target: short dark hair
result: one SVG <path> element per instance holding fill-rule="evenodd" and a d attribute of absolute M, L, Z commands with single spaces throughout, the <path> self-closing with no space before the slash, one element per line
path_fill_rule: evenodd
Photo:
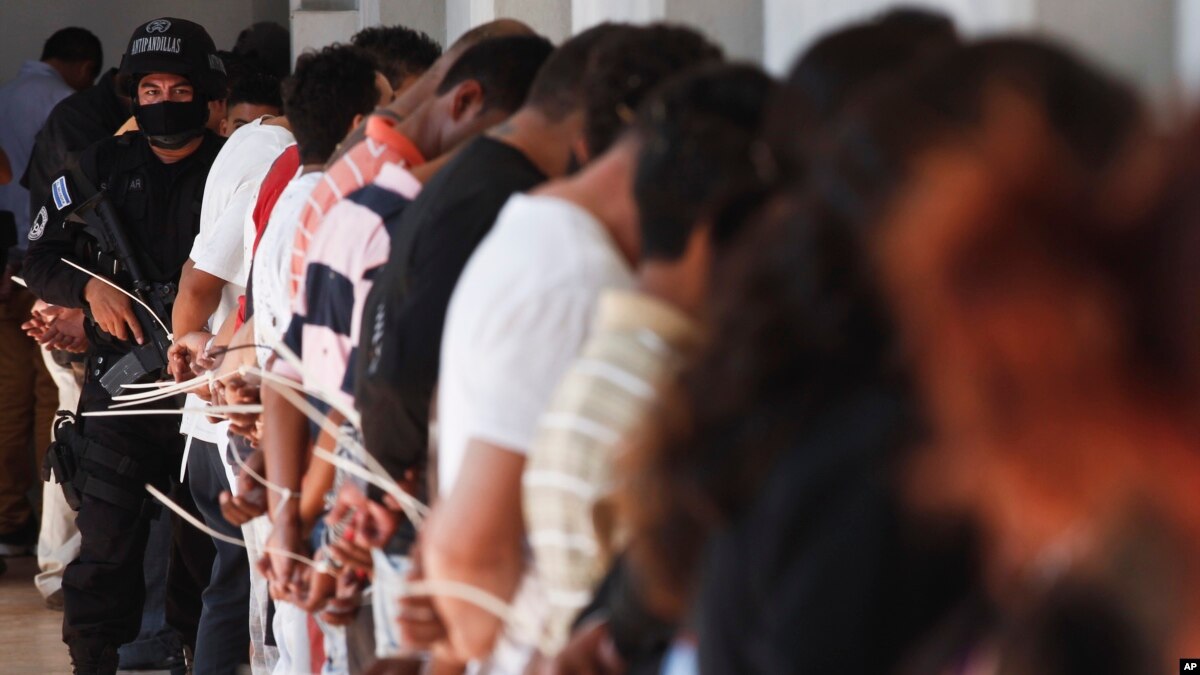
<path fill-rule="evenodd" d="M 560 121 L 572 112 L 582 109 L 584 102 L 583 76 L 596 49 L 604 40 L 624 30 L 632 29 L 631 25 L 605 22 L 590 28 L 567 40 L 552 53 L 539 71 L 530 89 L 527 104 L 535 107 L 551 121 Z"/>
<path fill-rule="evenodd" d="M 485 110 L 499 109 L 510 113 L 521 107 L 538 71 L 554 49 L 552 43 L 544 37 L 536 35 L 516 35 L 485 40 L 471 47 L 459 57 L 443 78 L 436 93 L 441 96 L 466 80 L 475 80 L 483 90 Z"/>
<path fill-rule="evenodd" d="M 664 83 L 640 107 L 634 129 L 642 142 L 632 187 L 641 222 L 641 259 L 677 260 L 685 251 L 688 240 L 700 220 L 709 219 L 715 245 L 725 245 L 741 226 L 742 218 L 722 218 L 722 211 L 747 194 L 761 194 L 770 182 L 757 165 L 756 158 L 767 103 L 776 83 L 756 66 L 719 64 L 695 70 Z"/>
<path fill-rule="evenodd" d="M 244 59 L 256 69 L 269 73 L 281 79 L 286 78 L 291 70 L 291 38 L 289 30 L 274 22 L 258 22 L 241 31 L 232 50 L 236 54 Z"/>
<path fill-rule="evenodd" d="M 293 75 L 286 82 L 284 88 L 284 109 L 299 146 L 302 164 L 326 162 L 348 131 L 356 115 L 371 113 L 378 101 L 374 59 L 364 51 L 351 45 L 335 44 L 314 52 L 305 53 L 298 58 Z"/>
<path fill-rule="evenodd" d="M 690 67 L 723 60 L 722 49 L 691 28 L 662 24 L 655 24 L 621 31 L 604 40 L 597 47 L 584 77 L 583 88 L 585 103 L 585 139 L 590 155 L 596 156 L 604 152 L 633 120 L 635 111 L 645 96 L 660 82 Z"/>
<path fill-rule="evenodd" d="M 928 10 L 902 8 L 890 11 L 874 19 L 845 27 L 821 37 L 798 59 L 787 78 L 788 83 L 802 92 L 819 122 L 828 121 L 867 83 L 882 76 L 901 72 L 909 65 L 957 45 L 958 39 L 954 24 L 944 15 Z"/>
<path fill-rule="evenodd" d="M 231 80 L 227 102 L 229 108 L 246 102 L 252 105 L 272 106 L 283 110 L 283 105 L 280 79 L 266 72 L 251 72 Z"/>
<path fill-rule="evenodd" d="M 44 44 L 40 60 L 56 59 L 67 62 L 76 62 L 90 61 L 95 63 L 95 69 L 97 73 L 102 69 L 103 61 L 103 55 L 101 42 L 95 35 L 86 29 L 77 27 L 69 27 L 58 30 L 48 38 Z"/>
<path fill-rule="evenodd" d="M 871 19 L 844 27 L 821 37 L 798 58 L 789 73 L 770 114 L 767 133 L 782 180 L 794 180 L 802 170 L 803 157 L 810 142 L 820 135 L 820 129 L 834 120 L 858 96 L 878 82 L 898 77 L 916 65 L 956 46 L 959 42 L 954 23 L 943 14 L 924 9 L 900 8 Z"/>
<path fill-rule="evenodd" d="M 354 35 L 351 39 L 351 43 L 367 51 L 376 59 L 377 68 L 396 89 L 407 78 L 420 75 L 430 68 L 442 53 L 441 45 L 425 33 L 400 25 L 386 27 L 380 26 L 365 28 Z"/>

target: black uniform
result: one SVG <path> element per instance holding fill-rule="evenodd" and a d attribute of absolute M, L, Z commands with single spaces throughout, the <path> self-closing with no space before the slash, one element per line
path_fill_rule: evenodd
<path fill-rule="evenodd" d="M 74 655 L 103 653 L 137 637 L 143 605 L 143 558 L 150 518 L 157 510 L 142 486 L 147 482 L 167 491 L 181 462 L 182 444 L 177 416 L 78 418 L 74 431 L 73 453 L 79 467 L 71 485 L 82 493 L 77 522 L 82 536 L 80 556 L 69 565 L 64 575 L 64 638 Z M 98 189 L 107 191 L 144 275 L 153 282 L 176 283 L 199 228 L 200 209 L 207 173 L 224 140 L 207 131 L 198 150 L 174 164 L 161 163 L 142 134 L 136 131 L 118 138 L 107 138 L 86 149 L 79 158 L 81 173 Z M 91 277 L 60 261 L 65 257 L 130 289 L 130 279 L 68 216 L 88 197 L 67 172 L 52 180 L 48 199 L 35 215 L 24 272 L 31 291 L 48 302 L 69 307 L 85 307 L 84 289 Z M 85 329 L 91 342 L 79 411 L 107 410 L 114 402 L 98 380 L 132 346 L 100 330 L 89 318 Z M 177 406 L 179 401 L 161 401 L 149 407 Z"/>
<path fill-rule="evenodd" d="M 32 154 L 20 184 L 30 191 L 30 214 L 35 214 L 47 200 L 51 183 L 65 167 L 68 161 L 93 144 L 115 133 L 130 116 L 131 112 L 129 101 L 118 96 L 114 80 L 117 72 L 115 68 L 106 72 L 93 86 L 73 94 L 59 102 L 51 112 L 36 137 Z"/>

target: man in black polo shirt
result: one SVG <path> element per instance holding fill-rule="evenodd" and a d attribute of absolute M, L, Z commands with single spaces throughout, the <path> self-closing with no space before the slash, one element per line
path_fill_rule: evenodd
<path fill-rule="evenodd" d="M 627 28 L 605 23 L 568 40 L 551 55 L 532 84 L 526 104 L 506 122 L 467 146 L 424 187 L 418 198 L 402 213 L 394 227 L 389 258 L 368 296 L 356 361 L 347 372 L 347 388 L 355 392 L 367 448 L 395 478 L 425 466 L 431 400 L 438 376 L 441 338 L 446 310 L 457 279 L 479 242 L 490 230 L 501 208 L 513 194 L 526 191 L 551 178 L 562 176 L 585 161 L 582 76 L 592 50 L 606 38 Z"/>

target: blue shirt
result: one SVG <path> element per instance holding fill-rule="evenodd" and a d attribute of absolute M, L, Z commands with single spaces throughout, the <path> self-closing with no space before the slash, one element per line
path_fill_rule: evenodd
<path fill-rule="evenodd" d="M 29 192 L 19 184 L 19 178 L 24 172 L 32 152 L 35 136 L 56 104 L 74 92 L 51 65 L 38 61 L 26 61 L 16 78 L 0 86 L 0 145 L 8 157 L 15 178 L 9 184 L 0 186 L 0 210 L 11 211 L 14 215 L 18 230 L 18 245 L 23 251 L 27 245 L 27 237 L 30 227 Z"/>

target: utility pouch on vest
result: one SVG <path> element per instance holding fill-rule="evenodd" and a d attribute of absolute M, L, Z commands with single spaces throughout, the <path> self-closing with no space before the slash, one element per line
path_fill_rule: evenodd
<path fill-rule="evenodd" d="M 75 485 L 79 467 L 75 447 L 77 441 L 74 412 L 59 410 L 57 415 L 54 427 L 54 440 L 48 448 L 42 471 L 42 479 L 46 482 L 53 481 L 62 485 L 65 498 L 71 508 L 78 511 L 81 500 L 81 493 Z"/>

